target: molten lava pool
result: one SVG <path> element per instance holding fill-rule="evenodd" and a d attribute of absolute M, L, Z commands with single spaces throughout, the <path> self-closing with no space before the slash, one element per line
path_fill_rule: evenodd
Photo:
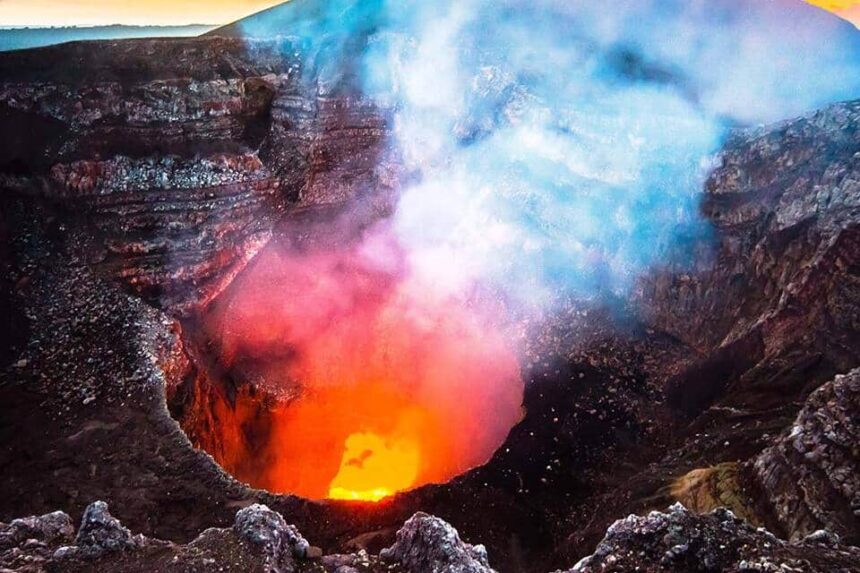
<path fill-rule="evenodd" d="M 429 483 L 442 483 L 488 460 L 520 419 L 523 390 L 517 359 L 500 327 L 497 313 L 473 296 L 440 292 L 413 274 L 396 242 L 383 231 L 374 233 L 347 248 L 300 248 L 271 244 L 231 286 L 210 312 L 205 323 L 206 334 L 231 385 L 229 406 L 211 414 L 225 436 L 215 457 L 228 471 L 260 488 L 314 498 L 375 501 Z"/>

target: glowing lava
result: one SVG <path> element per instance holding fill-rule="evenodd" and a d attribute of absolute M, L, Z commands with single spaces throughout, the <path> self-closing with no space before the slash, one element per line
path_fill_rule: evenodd
<path fill-rule="evenodd" d="M 329 497 L 334 499 L 378 501 L 397 492 L 405 490 L 414 484 L 417 477 L 420 460 L 420 453 L 416 444 L 408 440 L 392 439 L 385 439 L 373 433 L 356 433 L 347 438 L 346 448 L 340 469 L 330 486 Z"/>
<path fill-rule="evenodd" d="M 307 249 L 270 245 L 230 287 L 207 319 L 208 336 L 220 356 L 220 364 L 238 388 L 252 387 L 231 397 L 237 417 L 232 421 L 220 413 L 217 423 L 233 428 L 224 435 L 239 436 L 244 442 L 222 442 L 216 456 L 236 476 L 271 491 L 293 493 L 312 499 L 329 498 L 376 501 L 392 494 L 430 483 L 442 483 L 488 460 L 521 417 L 523 387 L 516 356 L 502 332 L 498 310 L 478 296 L 442 293 L 412 274 L 395 239 L 383 229 L 347 247 Z M 254 408 L 241 400 L 257 400 Z"/>

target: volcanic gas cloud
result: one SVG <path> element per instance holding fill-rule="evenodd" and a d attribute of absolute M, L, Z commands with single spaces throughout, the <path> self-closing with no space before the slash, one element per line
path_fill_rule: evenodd
<path fill-rule="evenodd" d="M 440 292 L 411 273 L 391 233 L 377 229 L 353 245 L 336 249 L 287 247 L 276 243 L 269 246 L 240 278 L 210 317 L 208 326 L 210 338 L 219 342 L 222 364 L 271 399 L 264 447 L 253 481 L 269 490 L 294 493 L 311 498 L 374 500 L 427 483 L 444 481 L 488 460 L 520 417 L 523 387 L 516 358 L 485 300 Z M 260 423 L 250 416 L 239 425 Z"/>
<path fill-rule="evenodd" d="M 730 128 L 788 117 L 856 93 L 860 79 L 856 30 L 798 1 L 623 0 L 611 8 L 583 0 L 442 0 L 435 2 L 376 0 L 331 0 L 324 2 L 290 2 L 242 22 L 238 27 L 246 38 L 282 38 L 288 55 L 304 54 L 306 73 L 329 95 L 353 91 L 391 111 L 389 147 L 406 176 L 389 221 L 351 246 L 325 249 L 271 246 L 220 301 L 207 327 L 229 374 L 247 384 L 236 384 L 240 441 L 265 445 L 235 461 L 224 455 L 228 469 L 254 463 L 235 473 L 269 489 L 314 497 L 374 499 L 424 483 L 444 480 L 486 460 L 518 419 L 523 388 L 499 311 L 474 292 L 478 287 L 500 293 L 514 316 L 547 311 L 566 298 L 625 301 L 640 275 L 656 265 L 683 263 L 688 253 L 707 241 L 710 230 L 699 214 L 702 185 Z M 245 387 L 280 398 L 252 408 L 241 407 Z"/>

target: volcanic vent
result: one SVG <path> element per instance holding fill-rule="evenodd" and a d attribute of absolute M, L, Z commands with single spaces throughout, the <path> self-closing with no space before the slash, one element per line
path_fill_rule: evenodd
<path fill-rule="evenodd" d="M 468 300 L 443 294 L 411 273 L 400 247 L 385 225 L 374 226 L 343 244 L 307 239 L 307 229 L 296 225 L 282 231 L 202 316 L 187 324 L 190 352 L 201 365 L 194 380 L 170 397 L 176 414 L 191 439 L 235 476 L 259 488 L 306 497 L 374 501 L 429 483 L 442 483 L 488 460 L 521 416 L 523 389 L 517 357 L 484 295 L 474 294 Z"/>

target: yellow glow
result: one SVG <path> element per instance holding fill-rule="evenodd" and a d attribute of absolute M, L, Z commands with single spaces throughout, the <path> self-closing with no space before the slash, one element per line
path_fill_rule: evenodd
<path fill-rule="evenodd" d="M 329 498 L 343 500 L 378 501 L 393 494 L 407 489 L 415 483 L 418 472 L 420 457 L 417 445 L 408 440 L 396 439 L 385 439 L 373 433 L 357 433 L 348 437 L 345 444 L 345 450 L 339 471 L 330 485 Z"/>
<path fill-rule="evenodd" d="M 135 25 L 225 24 L 283 2 L 283 0 L 0 0 L 0 26 L 87 26 L 121 24 Z"/>
<path fill-rule="evenodd" d="M 830 11 L 838 11 L 847 9 L 860 4 L 860 0 L 806 0 L 810 3 Z"/>
<path fill-rule="evenodd" d="M 860 0 L 805 0 L 811 4 L 833 12 L 852 23 L 860 27 Z"/>

